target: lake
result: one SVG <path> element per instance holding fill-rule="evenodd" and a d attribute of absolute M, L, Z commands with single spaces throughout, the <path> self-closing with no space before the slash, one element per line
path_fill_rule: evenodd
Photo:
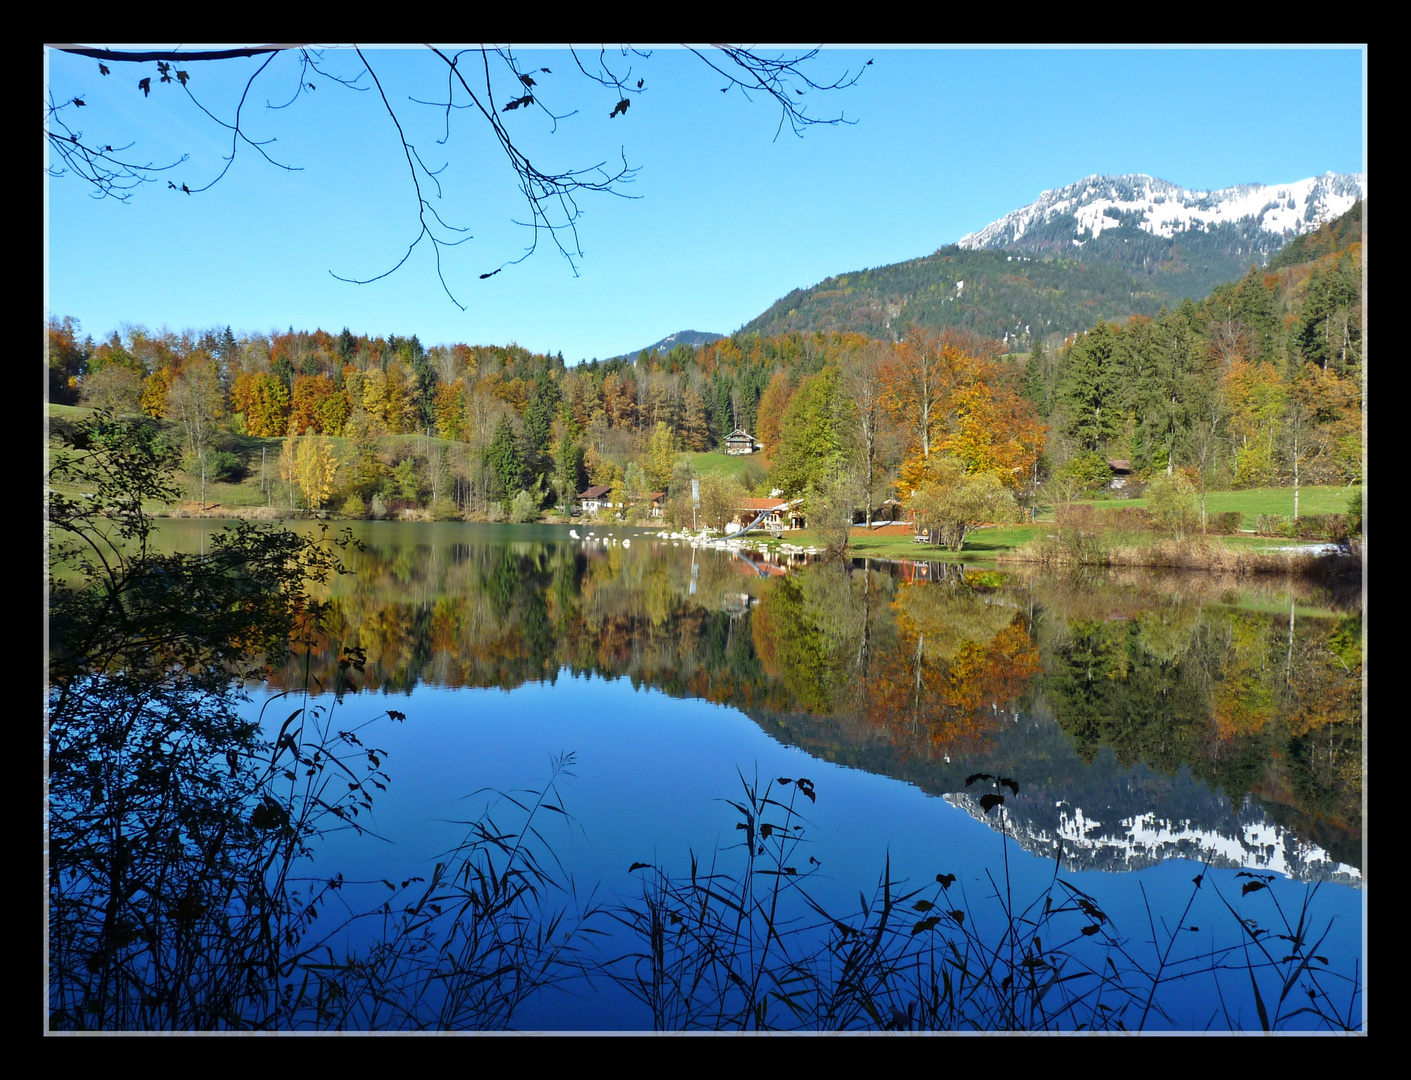
<path fill-rule="evenodd" d="M 723 1026 L 747 1004 L 749 1026 L 910 1026 L 945 1015 L 957 1027 L 1326 1029 L 1330 1012 L 1360 1025 L 1363 976 L 1361 602 L 1291 583 L 1141 575 L 1044 576 L 942 563 L 791 562 L 683 544 L 641 529 L 528 526 L 364 522 L 353 527 L 364 546 L 327 590 L 328 630 L 304 665 L 294 662 L 252 693 L 251 710 L 274 733 L 301 703 L 373 750 L 383 782 L 355 824 L 318 842 L 311 879 L 344 875 L 336 903 L 346 914 L 377 909 L 391 892 L 404 910 L 444 863 L 487 809 L 501 834 L 521 836 L 525 814 L 499 792 L 530 806 L 565 754 L 571 763 L 532 822 L 545 877 L 577 890 L 546 888 L 547 908 L 581 929 L 547 989 L 525 994 L 508 1023 L 525 1030 L 650 1030 L 655 1026 Z M 822 1002 L 879 924 L 894 947 L 892 974 L 845 1006 Z M 210 522 L 163 522 L 162 542 L 197 551 Z M 371 956 L 385 920 L 353 922 L 344 941 Z M 712 923 L 691 905 L 710 893 L 737 924 Z M 735 967 L 701 959 L 727 940 L 748 955 Z M 740 927 L 741 911 L 766 912 L 776 928 Z M 354 690 L 331 693 L 347 657 Z M 1134 990 L 1135 971 L 1157 981 L 1157 994 Z"/>

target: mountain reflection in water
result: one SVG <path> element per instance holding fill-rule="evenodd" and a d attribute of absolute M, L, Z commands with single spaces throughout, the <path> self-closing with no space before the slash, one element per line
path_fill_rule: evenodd
<path fill-rule="evenodd" d="M 1025 575 L 937 562 L 822 562 L 695 548 L 645 533 L 575 539 L 566 528 L 363 523 L 350 574 L 328 584 L 326 633 L 309 656 L 251 690 L 265 725 L 315 719 L 379 771 L 359 822 L 319 833 L 306 882 L 321 909 L 350 912 L 347 961 L 297 959 L 319 983 L 273 1011 L 221 1025 L 326 1026 L 324 980 L 364 972 L 365 960 L 407 947 L 391 984 L 408 1010 L 394 1025 L 612 1030 L 742 1023 L 698 1013 L 667 1016 L 633 989 L 643 946 L 664 947 L 647 914 L 680 919 L 700 866 L 712 890 L 727 887 L 714 868 L 750 866 L 782 843 L 778 876 L 801 904 L 776 941 L 779 950 L 819 949 L 807 970 L 827 980 L 828 959 L 852 948 L 842 920 L 895 911 L 886 939 L 915 960 L 942 960 L 961 933 L 975 957 L 1028 926 L 1007 971 L 1051 979 L 1028 989 L 1035 1007 L 1070 959 L 1075 965 L 1037 1019 L 1006 1011 L 1010 981 L 995 970 L 985 1006 L 959 1016 L 928 1010 L 924 1026 L 1246 1028 L 1265 1023 L 1241 956 L 1258 950 L 1278 1000 L 1274 1027 L 1356 1027 L 1361 964 L 1361 605 L 1305 587 L 1199 577 Z M 578 912 L 595 955 L 524 1000 L 486 1002 L 488 1010 L 427 1015 L 413 937 L 377 938 L 374 922 L 423 918 L 412 894 L 424 889 L 448 943 L 467 921 L 444 907 L 446 887 L 479 904 L 485 894 L 456 852 L 486 804 L 500 807 L 481 854 L 502 843 L 503 793 L 543 788 L 549 756 L 575 754 L 574 776 L 556 774 L 554 827 L 538 838 L 540 856 L 579 884 L 554 892 Z M 1162 977 L 1159 1016 L 1127 985 L 1109 1002 L 1108 973 L 1166 971 L 1148 929 L 1153 915 L 1169 942 L 1191 940 L 1201 972 Z M 1316 895 L 1318 969 L 1329 977 L 1315 1017 L 1288 989 L 1319 990 L 1308 959 L 1263 951 Z M 883 1026 L 882 1014 L 840 1019 L 797 1016 L 784 1027 Z M 287 944 L 319 949 L 312 898 Z M 166 543 L 197 550 L 199 524 L 165 523 Z M 338 1025 L 375 1027 L 380 991 L 354 999 L 371 1011 Z M 352 657 L 354 688 L 336 697 L 341 661 Z M 536 933 L 533 917 L 507 911 L 505 923 Z M 173 927 L 178 945 L 192 913 L 178 906 Z M 887 1008 L 906 1010 L 910 973 Z M 758 1013 L 750 1026 L 778 1026 L 785 1017 Z M 521 967 L 485 960 L 504 981 Z M 738 1005 L 738 984 L 725 983 L 721 1001 Z M 259 806 L 248 822 L 258 830 L 273 811 Z M 255 980 L 248 992 L 262 1002 L 273 989 Z"/>
<path fill-rule="evenodd" d="M 510 688 L 572 674 L 628 679 L 676 698 L 697 698 L 739 709 L 771 736 L 816 757 L 902 780 L 967 806 L 965 777 L 981 770 L 1020 779 L 1022 791 L 1008 803 L 1022 844 L 1047 855 L 1060 838 L 1070 868 L 1137 869 L 1171 855 L 1213 851 L 1216 864 L 1271 868 L 1303 880 L 1361 881 L 1361 617 L 1359 609 L 1289 585 L 1133 575 L 1082 579 L 1019 575 L 942 563 L 779 563 L 764 556 L 695 549 L 640 533 L 629 547 L 607 540 L 577 541 L 552 528 L 372 524 L 361 529 L 367 546 L 332 590 L 330 635 L 314 662 L 314 676 L 329 686 L 339 647 L 357 643 L 367 655 L 364 689 L 406 694 L 418 686 Z M 292 666 L 272 682 L 291 689 L 302 685 L 303 667 Z"/>

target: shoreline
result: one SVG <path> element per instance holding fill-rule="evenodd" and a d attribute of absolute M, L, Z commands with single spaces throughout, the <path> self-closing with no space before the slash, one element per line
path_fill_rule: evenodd
<path fill-rule="evenodd" d="M 870 528 L 855 525 L 844 557 L 896 563 L 925 562 L 987 563 L 997 566 L 1063 568 L 1083 567 L 1169 569 L 1193 572 L 1348 577 L 1361 573 L 1362 551 L 1331 543 L 1271 544 L 1238 548 L 1207 537 L 1183 541 L 1159 540 L 1145 545 L 1116 545 L 1089 552 L 1071 552 L 1049 545 L 1039 551 L 1032 547 L 1036 538 L 996 537 L 997 544 L 972 547 L 991 530 L 974 531 L 962 551 L 912 542 L 906 524 L 887 522 Z M 524 523 L 568 528 L 575 540 L 606 539 L 609 530 L 630 529 L 636 534 L 702 548 L 809 557 L 827 552 L 806 529 L 797 544 L 769 533 L 738 535 L 669 530 L 648 524 L 607 523 L 570 519 Z M 348 524 L 365 520 L 287 508 L 209 504 L 199 507 L 189 501 L 155 510 L 153 516 L 177 520 L 298 520 Z M 883 540 L 881 545 L 864 543 L 860 551 L 856 540 Z M 485 521 L 466 524 L 514 524 Z"/>

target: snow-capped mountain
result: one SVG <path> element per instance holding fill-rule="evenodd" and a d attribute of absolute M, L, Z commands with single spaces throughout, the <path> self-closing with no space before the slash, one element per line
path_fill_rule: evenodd
<path fill-rule="evenodd" d="M 1221 226 L 1234 226 L 1260 251 L 1277 250 L 1288 238 L 1309 231 L 1347 211 L 1357 200 L 1366 198 L 1366 177 L 1361 175 L 1329 173 L 1281 185 L 1246 184 L 1216 191 L 1187 190 L 1167 181 L 1144 175 L 1092 176 L 1064 188 L 1043 192 L 1035 202 L 958 241 L 961 249 L 1052 249 L 1059 240 L 1071 248 L 1080 248 L 1106 231 L 1131 226 L 1157 237 L 1171 240 L 1184 234 L 1222 231 Z"/>
<path fill-rule="evenodd" d="M 1208 858 L 1214 867 L 1272 871 L 1300 881 L 1326 881 L 1361 887 L 1363 879 L 1359 868 L 1343 864 L 1315 843 L 1301 839 L 1270 820 L 1252 800 L 1246 799 L 1235 818 L 1217 826 L 1185 819 L 1170 820 L 1153 811 L 1114 817 L 1110 822 L 1096 819 L 1065 800 L 1056 801 L 1052 810 L 1036 813 L 1037 807 L 1013 806 L 1007 821 L 1019 846 L 1036 855 L 1052 857 L 1061 841 L 1064 866 L 1067 870 L 1127 871 L 1143 869 L 1173 857 L 1199 861 Z M 993 827 L 999 826 L 995 815 L 985 810 L 977 798 L 962 792 L 944 796 L 946 801 Z"/>

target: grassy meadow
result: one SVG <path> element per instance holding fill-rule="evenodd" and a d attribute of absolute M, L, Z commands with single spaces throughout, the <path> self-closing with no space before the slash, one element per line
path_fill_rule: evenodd
<path fill-rule="evenodd" d="M 680 455 L 678 460 L 684 460 L 699 478 L 718 476 L 744 481 L 748 473 L 755 471 L 765 473 L 761 454 L 743 455 L 733 455 L 717 452 L 685 452 Z"/>
<path fill-rule="evenodd" d="M 1245 529 L 1252 529 L 1254 517 L 1260 514 L 1293 515 L 1293 487 L 1268 487 L 1237 490 L 1207 492 L 1206 513 L 1210 515 L 1227 512 L 1241 512 L 1246 516 Z M 1350 497 L 1361 490 L 1361 486 L 1323 485 L 1303 485 L 1299 491 L 1299 515 L 1346 514 Z M 1145 498 L 1121 499 L 1077 500 L 1081 504 L 1092 505 L 1099 508 L 1132 507 L 1145 508 L 1149 502 Z M 1052 519 L 1053 507 L 1041 507 L 1040 516 Z"/>

